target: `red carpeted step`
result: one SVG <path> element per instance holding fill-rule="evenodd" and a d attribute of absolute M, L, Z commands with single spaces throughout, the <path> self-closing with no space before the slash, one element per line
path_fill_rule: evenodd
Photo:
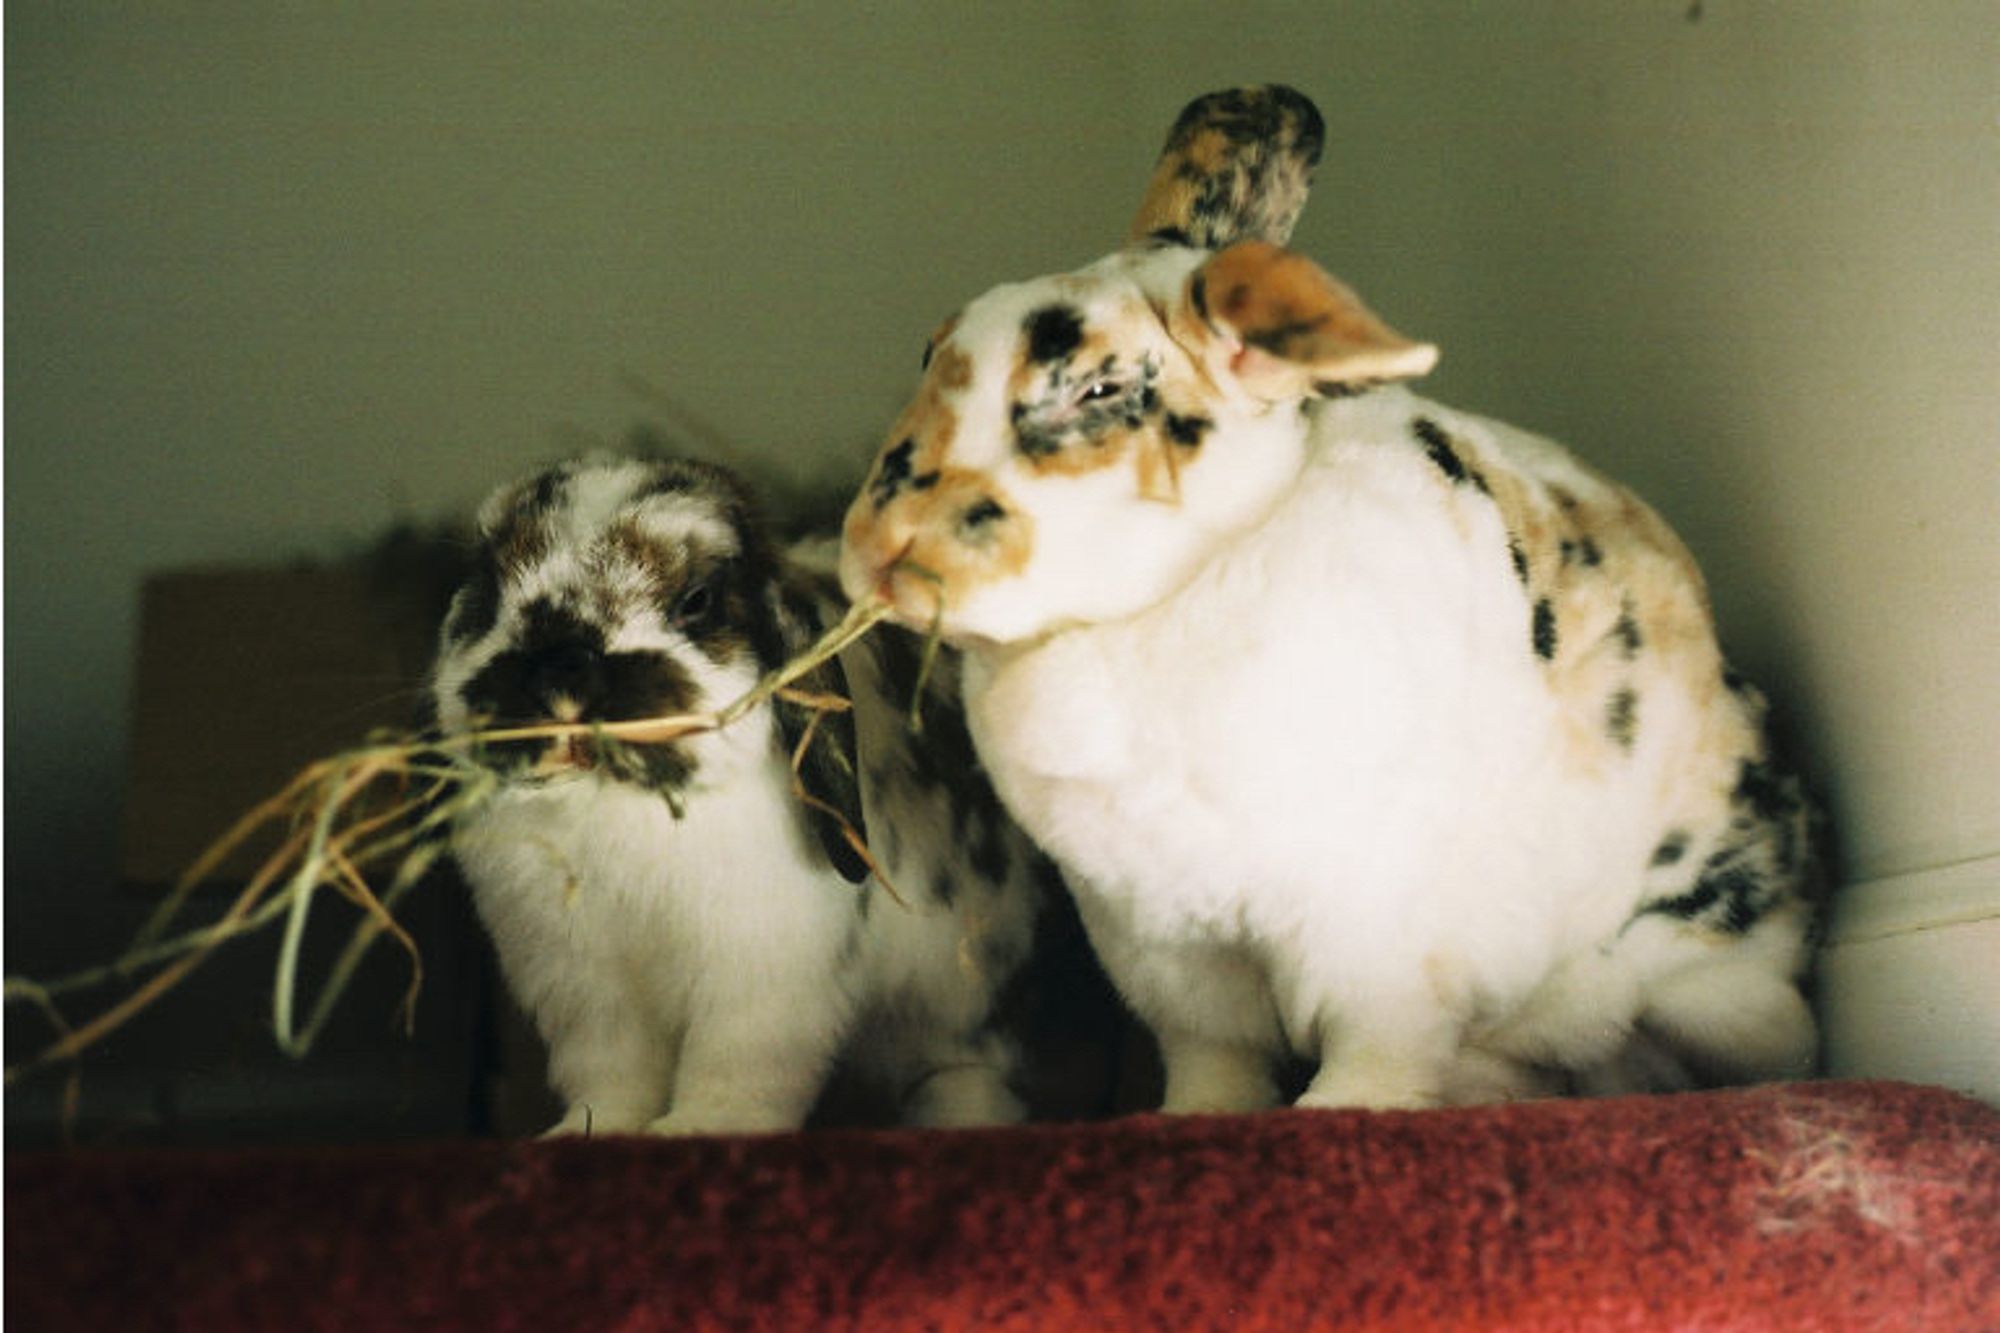
<path fill-rule="evenodd" d="M 1145 1329 L 2000 1328 L 2000 1112 L 1942 1090 L 1885 1083 L 1826 1083 L 1687 1095 L 1385 1114 L 1298 1112 L 955 1132 L 828 1131 L 756 1140 L 485 1142 L 311 1151 L 163 1152 L 17 1156 L 6 1167 L 6 1314 L 10 1328 L 919 1329 Z"/>

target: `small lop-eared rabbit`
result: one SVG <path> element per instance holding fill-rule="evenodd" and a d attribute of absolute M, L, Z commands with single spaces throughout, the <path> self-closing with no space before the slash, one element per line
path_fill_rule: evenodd
<path fill-rule="evenodd" d="M 1660 517 L 1549 441 L 1423 400 L 1392 383 L 1428 372 L 1436 349 L 1400 338 L 1312 262 L 1284 248 L 1322 144 L 1318 112 L 1296 91 L 1270 86 L 1201 97 L 1175 123 L 1125 248 L 1077 272 L 999 287 L 970 303 L 933 335 L 919 394 L 895 426 L 846 520 L 841 574 L 850 596 L 877 594 L 964 647 L 967 712 L 978 750 L 1015 817 L 1063 869 L 1106 971 L 1161 1042 L 1168 1111 L 1245 1110 L 1276 1102 L 1283 1072 L 1317 1064 L 1299 1104 L 1386 1106 L 1802 1075 L 1815 1064 L 1816 1029 L 1799 987 L 1817 890 L 1807 802 L 1765 747 L 1760 696 L 1724 666 L 1699 571 Z"/>
<path fill-rule="evenodd" d="M 955 1124 L 1018 1120 L 1015 1046 L 996 1026 L 996 997 L 1025 961 L 1053 886 L 978 772 L 958 709 L 951 654 L 926 690 L 922 736 L 906 725 L 918 653 L 906 632 L 886 627 L 799 683 L 802 689 L 852 695 L 855 712 L 822 714 L 798 775 L 817 807 L 795 797 L 793 759 L 813 714 L 781 697 L 722 729 L 665 743 L 607 744 L 591 737 L 491 742 L 474 752 L 500 775 L 499 792 L 457 823 L 452 844 L 512 990 L 549 1045 L 551 1083 L 568 1108 L 555 1131 L 694 1133 L 787 1130 L 803 1123 L 840 1051 L 914 1123 Z M 720 709 L 809 644 L 842 612 L 825 542 L 818 571 L 766 535 L 745 485 L 723 469 L 693 462 L 594 458 L 568 462 L 498 491 L 481 508 L 478 560 L 444 622 L 432 699 L 445 734 L 554 722 L 610 722 Z M 843 831 L 842 821 L 868 841 L 902 903 L 890 901 Z"/>

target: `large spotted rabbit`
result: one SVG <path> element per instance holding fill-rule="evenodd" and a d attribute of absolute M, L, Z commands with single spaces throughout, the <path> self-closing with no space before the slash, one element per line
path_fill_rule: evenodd
<path fill-rule="evenodd" d="M 879 632 L 802 682 L 811 690 L 852 694 L 853 713 L 826 713 L 802 750 L 812 713 L 782 696 L 721 730 L 663 743 L 617 745 L 589 735 L 488 743 L 475 752 L 498 775 L 498 793 L 458 822 L 453 844 L 510 986 L 549 1044 L 551 1082 L 567 1107 L 558 1131 L 758 1131 L 798 1127 L 841 1058 L 904 1119 L 937 1125 L 1019 1119 L 1019 1052 L 1000 1023 L 1002 990 L 1017 977 L 1061 891 L 977 770 L 956 701 L 953 663 L 931 677 L 921 737 L 906 725 L 918 654 L 910 635 Z M 606 458 L 571 461 L 499 490 L 483 506 L 478 560 L 443 626 L 431 692 L 447 735 L 549 722 L 613 722 L 722 708 L 807 646 L 842 610 L 826 549 L 816 572 L 807 556 L 773 545 L 743 484 L 726 470 L 693 462 Z M 847 834 L 863 832 L 903 903 L 891 902 Z"/>
<path fill-rule="evenodd" d="M 1310 260 L 1284 248 L 1321 147 L 1321 118 L 1299 93 L 1271 86 L 1199 98 L 1174 125 L 1125 247 L 1080 271 L 1000 287 L 969 303 L 932 337 L 919 394 L 898 421 L 846 520 L 842 573 L 850 596 L 886 596 L 909 624 L 940 623 L 967 654 L 967 705 L 976 744 L 1009 808 L 1066 872 L 1106 970 L 1161 1042 L 1168 1110 L 1248 1109 L 1277 1101 L 1284 1067 L 1316 1066 L 1300 1104 L 1401 1106 L 1571 1088 L 1629 1088 L 1800 1075 L 1815 1063 L 1815 1026 L 1799 988 L 1813 916 L 1815 869 L 1806 802 L 1766 748 L 1760 697 L 1719 654 L 1703 580 L 1681 543 L 1644 503 L 1543 438 L 1418 398 L 1396 383 L 1429 371 L 1436 349 L 1398 336 Z"/>

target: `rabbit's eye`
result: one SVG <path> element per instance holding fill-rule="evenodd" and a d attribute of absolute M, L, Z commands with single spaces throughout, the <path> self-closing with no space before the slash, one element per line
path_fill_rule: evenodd
<path fill-rule="evenodd" d="M 711 583 L 705 581 L 689 588 L 677 598 L 670 613 L 671 619 L 675 624 L 684 626 L 701 620 L 706 617 L 714 606 L 715 596 Z"/>
<path fill-rule="evenodd" d="M 1100 379 L 1087 385 L 1078 393 L 1076 401 L 1080 403 L 1103 402 L 1119 396 L 1124 392 L 1124 386 L 1114 380 Z"/>

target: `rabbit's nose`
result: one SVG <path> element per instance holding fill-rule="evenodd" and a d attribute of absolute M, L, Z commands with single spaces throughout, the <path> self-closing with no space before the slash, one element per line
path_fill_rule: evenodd
<path fill-rule="evenodd" d="M 592 645 L 581 640 L 572 640 L 548 645 L 537 654 L 532 675 L 534 691 L 547 701 L 562 698 L 581 702 L 593 698 L 598 692 L 602 678 L 602 656 Z"/>

